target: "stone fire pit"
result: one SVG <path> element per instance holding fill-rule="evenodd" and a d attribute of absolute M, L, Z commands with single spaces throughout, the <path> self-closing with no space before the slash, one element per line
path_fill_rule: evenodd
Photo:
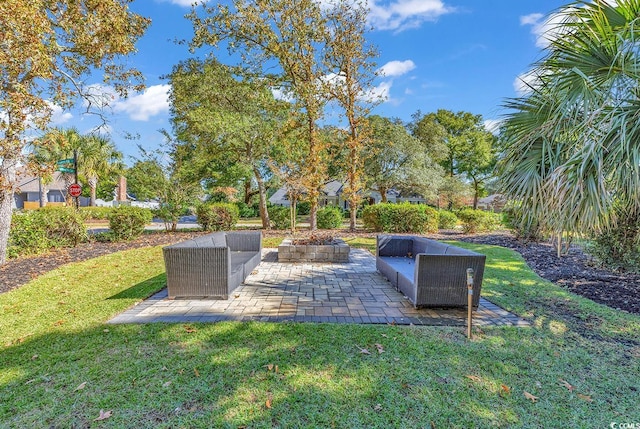
<path fill-rule="evenodd" d="M 349 262 L 350 246 L 340 239 L 332 239 L 332 242 L 328 244 L 294 244 L 295 240 L 287 237 L 278 247 L 278 262 Z"/>

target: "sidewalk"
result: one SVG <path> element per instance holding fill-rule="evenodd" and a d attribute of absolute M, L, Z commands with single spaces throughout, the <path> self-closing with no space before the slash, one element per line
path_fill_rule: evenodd
<path fill-rule="evenodd" d="M 165 289 L 112 319 L 109 323 L 197 322 L 240 321 L 338 323 L 419 325 L 462 326 L 466 324 L 467 309 L 415 309 L 407 299 L 376 271 L 374 256 L 362 249 L 351 249 L 350 263 L 278 263 L 276 249 L 263 249 L 263 260 L 254 272 L 232 294 L 228 300 L 183 299 L 169 300 Z M 474 326 L 530 326 L 528 322 L 482 298 L 479 307 L 474 314 Z"/>

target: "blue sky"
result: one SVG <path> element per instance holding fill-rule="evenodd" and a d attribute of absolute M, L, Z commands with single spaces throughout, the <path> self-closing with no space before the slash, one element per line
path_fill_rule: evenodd
<path fill-rule="evenodd" d="M 462 110 L 482 115 L 490 126 L 505 112 L 500 107 L 506 98 L 515 97 L 521 88 L 520 77 L 540 55 L 545 43 L 544 33 L 548 26 L 544 16 L 568 2 L 556 0 L 522 1 L 518 0 L 370 0 L 371 24 L 376 28 L 369 35 L 370 41 L 378 47 L 380 55 L 375 62 L 386 74 L 376 79 L 376 89 L 387 97 L 372 113 L 409 121 L 416 110 L 426 113 L 442 108 L 457 111 Z M 162 76 L 168 74 L 176 63 L 190 57 L 187 47 L 173 43 L 175 39 L 189 39 L 192 33 L 191 23 L 183 17 L 190 9 L 191 0 L 137 0 L 131 6 L 132 10 L 150 18 L 152 23 L 148 31 L 138 44 L 138 52 L 128 61 L 145 75 L 147 88 L 143 93 L 133 94 L 127 100 L 115 99 L 110 110 L 108 131 L 131 165 L 130 157 L 138 155 L 137 144 L 150 149 L 159 147 L 164 139 L 159 130 L 170 129 L 167 98 L 168 83 Z M 82 132 L 88 132 L 95 125 L 89 117 L 83 117 L 79 111 L 64 112 L 56 111 L 54 117 L 55 124 L 64 127 L 75 126 Z M 140 135 L 138 140 L 126 139 L 127 134 Z M 219 56 L 223 62 L 227 51 L 221 51 Z M 99 84 L 99 76 L 95 75 L 95 83 Z"/>

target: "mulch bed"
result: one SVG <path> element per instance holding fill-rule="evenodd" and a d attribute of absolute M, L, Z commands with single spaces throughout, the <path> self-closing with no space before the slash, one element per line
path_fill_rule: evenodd
<path fill-rule="evenodd" d="M 557 259 L 553 245 L 546 243 L 522 243 L 506 232 L 481 235 L 466 235 L 452 231 L 430 236 L 431 238 L 457 240 L 475 243 L 497 245 L 512 249 L 520 253 L 532 269 L 539 275 L 573 292 L 613 308 L 640 315 L 640 275 L 614 272 L 598 267 L 591 258 L 576 246 L 572 246 L 568 255 Z M 85 243 L 73 248 L 62 249 L 49 254 L 11 260 L 0 268 L 0 293 L 6 292 L 22 285 L 34 278 L 67 263 L 81 261 L 122 250 L 159 245 L 166 245 L 185 240 L 205 233 L 199 232 L 177 232 L 175 233 L 158 233 L 146 234 L 135 240 L 117 243 L 105 243 L 95 242 Z M 341 233 L 340 236 L 344 238 L 359 236 L 371 237 L 376 235 L 369 233 Z M 264 236 L 282 235 L 282 231 L 267 231 Z M 304 231 L 301 236 L 308 235 Z"/>

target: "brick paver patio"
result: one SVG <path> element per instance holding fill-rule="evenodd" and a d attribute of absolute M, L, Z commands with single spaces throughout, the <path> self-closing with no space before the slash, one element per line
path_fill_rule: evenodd
<path fill-rule="evenodd" d="M 462 326 L 466 324 L 466 309 L 415 309 L 407 299 L 376 271 L 374 255 L 362 249 L 351 249 L 350 263 L 278 263 L 276 249 L 264 249 L 262 262 L 243 284 L 234 291 L 228 300 L 184 299 L 168 300 L 166 288 L 144 301 L 112 319 L 109 323 L 191 322 L 244 321 L 254 320 L 269 322 L 306 322 L 337 323 Z M 474 313 L 474 324 L 482 326 L 530 326 L 528 322 L 486 300 L 481 297 L 479 309 Z"/>

